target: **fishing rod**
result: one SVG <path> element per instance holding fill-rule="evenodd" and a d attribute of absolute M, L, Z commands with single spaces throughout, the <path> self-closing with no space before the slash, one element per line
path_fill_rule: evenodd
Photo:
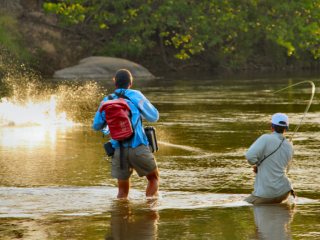
<path fill-rule="evenodd" d="M 311 95 L 309 101 L 301 118 L 299 123 L 298 124 L 295 128 L 292 134 L 289 139 L 290 142 L 291 140 L 291 143 L 294 136 L 297 132 L 302 124 L 302 122 L 308 112 L 311 105 L 312 104 L 315 93 L 315 85 L 313 81 L 308 81 L 308 80 L 306 81 L 298 82 L 298 83 L 290 85 L 286 87 L 273 92 L 273 94 L 280 92 L 293 87 L 299 85 L 306 83 L 310 83 L 312 88 Z M 214 192 L 218 192 L 222 190 L 226 185 L 232 181 L 236 181 L 242 178 L 247 173 L 242 173 L 240 176 L 235 179 L 229 181 L 219 186 Z"/>
<path fill-rule="evenodd" d="M 283 91 L 292 87 L 306 83 L 310 83 L 312 88 L 312 90 L 310 98 L 308 103 L 298 125 L 295 128 L 292 134 L 289 139 L 289 141 L 293 141 L 292 140 L 294 136 L 297 132 L 302 124 L 303 121 L 305 117 L 308 112 L 311 105 L 312 104 L 315 93 L 315 85 L 313 81 L 304 81 L 293 84 L 281 89 L 274 92 L 272 93 L 274 94 Z"/>

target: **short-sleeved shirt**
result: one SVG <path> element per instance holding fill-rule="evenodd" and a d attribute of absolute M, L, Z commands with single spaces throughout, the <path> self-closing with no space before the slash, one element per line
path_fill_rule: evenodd
<path fill-rule="evenodd" d="M 145 119 L 150 122 L 154 122 L 158 120 L 159 116 L 158 110 L 153 106 L 150 102 L 140 91 L 129 89 L 116 89 L 115 92 L 119 94 L 123 94 L 131 100 L 126 99 L 131 111 L 132 116 L 131 121 L 134 128 L 135 134 L 130 140 L 123 143 L 123 147 L 130 147 L 134 148 L 143 145 L 148 145 L 148 141 L 146 136 L 144 130 L 142 123 L 141 118 Z M 110 99 L 107 95 L 100 104 L 99 108 L 95 115 L 93 122 L 92 128 L 97 131 L 101 130 L 105 134 L 109 134 L 108 126 L 107 126 L 105 118 L 105 111 L 100 112 L 99 110 L 103 103 L 104 103 Z M 111 141 L 113 148 L 119 148 L 120 146 L 118 141 L 111 139 Z M 117 99 L 119 97 L 114 93 L 110 95 L 113 99 Z"/>
<path fill-rule="evenodd" d="M 267 156 L 275 150 L 280 146 L 278 150 L 263 161 L 258 167 L 258 171 L 256 175 L 253 194 L 255 196 L 266 198 L 271 198 L 280 196 L 284 194 L 292 189 L 291 182 L 287 176 L 288 168 L 289 164 L 292 159 L 293 155 L 293 147 L 291 143 L 286 139 L 282 142 L 284 138 L 283 134 L 274 132 L 271 134 L 265 134 L 260 137 L 253 143 L 245 154 L 246 158 L 251 165 L 254 165 L 260 162 L 263 158 Z M 281 141 L 282 143 L 280 147 Z"/>

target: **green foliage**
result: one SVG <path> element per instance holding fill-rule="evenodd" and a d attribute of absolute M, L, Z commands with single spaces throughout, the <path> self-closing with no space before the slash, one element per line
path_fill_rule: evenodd
<path fill-rule="evenodd" d="M 0 45 L 1 49 L 7 49 L 12 54 L 16 57 L 21 60 L 27 60 L 31 58 L 31 57 L 25 48 L 24 48 L 18 28 L 16 19 L 4 13 L 0 13 Z"/>
<path fill-rule="evenodd" d="M 57 3 L 44 3 L 44 9 L 48 12 L 53 12 L 61 16 L 64 22 L 68 24 L 77 24 L 81 23 L 85 20 L 86 12 L 87 14 L 87 9 L 83 6 L 81 5 L 85 2 L 83 1 L 68 1 L 68 0 L 61 3 L 55 4 Z"/>
<path fill-rule="evenodd" d="M 219 65 L 234 68 L 244 67 L 257 59 L 256 56 L 268 58 L 309 58 L 320 59 L 320 0 L 281 1 L 276 0 L 162 0 L 67 0 L 54 3 L 50 2 L 44 3 L 44 10 L 59 15 L 63 24 L 76 25 L 94 32 L 98 36 L 102 36 L 105 54 L 118 56 L 133 57 L 140 56 L 156 46 L 164 48 L 163 52 L 171 57 L 184 61 L 200 55 Z"/>

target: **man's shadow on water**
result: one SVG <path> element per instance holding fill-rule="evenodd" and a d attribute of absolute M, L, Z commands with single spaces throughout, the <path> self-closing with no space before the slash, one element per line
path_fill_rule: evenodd
<path fill-rule="evenodd" d="M 253 206 L 255 224 L 256 226 L 256 239 L 268 239 L 272 240 L 277 239 L 292 239 L 291 228 L 290 230 L 290 225 L 293 220 L 295 212 L 295 205 L 285 204 L 270 204 L 268 205 L 257 205 Z"/>
<path fill-rule="evenodd" d="M 115 200 L 112 205 L 111 212 L 110 231 L 106 234 L 105 239 L 108 240 L 120 240 L 124 239 L 128 240 L 133 239 L 141 240 L 148 239 L 157 239 L 158 232 L 158 228 L 157 224 L 159 219 L 159 215 L 157 211 L 152 209 L 152 206 L 156 205 L 158 200 L 157 199 L 147 200 L 146 203 L 135 204 L 127 200 Z"/>

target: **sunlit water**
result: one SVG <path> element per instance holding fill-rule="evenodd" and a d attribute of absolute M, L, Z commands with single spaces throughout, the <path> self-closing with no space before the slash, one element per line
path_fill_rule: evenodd
<path fill-rule="evenodd" d="M 160 150 L 156 155 L 161 175 L 160 198 L 147 200 L 143 195 L 147 180 L 133 176 L 129 202 L 116 200 L 116 181 L 110 177 L 110 160 L 104 156 L 102 145 L 107 139 L 100 134 L 92 131 L 90 125 L 94 113 L 103 93 L 98 84 L 112 91 L 112 85 L 103 83 L 85 83 L 77 85 L 51 84 L 44 92 L 24 97 L 25 101 L 17 100 L 18 93 L 1 99 L 0 106 L 0 239 L 22 238 L 27 239 L 292 239 L 320 239 L 319 203 L 320 161 L 319 149 L 320 123 L 319 89 L 316 94 L 313 104 L 294 140 L 295 152 L 294 162 L 289 175 L 299 196 L 295 199 L 290 199 L 290 204 L 254 207 L 242 200 L 252 191 L 254 175 L 244 158 L 244 152 L 258 136 L 269 131 L 269 118 L 275 112 L 287 112 L 291 121 L 291 130 L 299 123 L 312 90 L 307 84 L 275 95 L 273 91 L 308 78 L 223 79 L 195 78 L 182 80 L 166 78 L 149 81 L 135 81 L 135 87 L 141 90 L 160 111 L 160 121 L 151 125 L 156 127 Z M 318 86 L 320 82 L 315 78 L 309 78 Z"/>

